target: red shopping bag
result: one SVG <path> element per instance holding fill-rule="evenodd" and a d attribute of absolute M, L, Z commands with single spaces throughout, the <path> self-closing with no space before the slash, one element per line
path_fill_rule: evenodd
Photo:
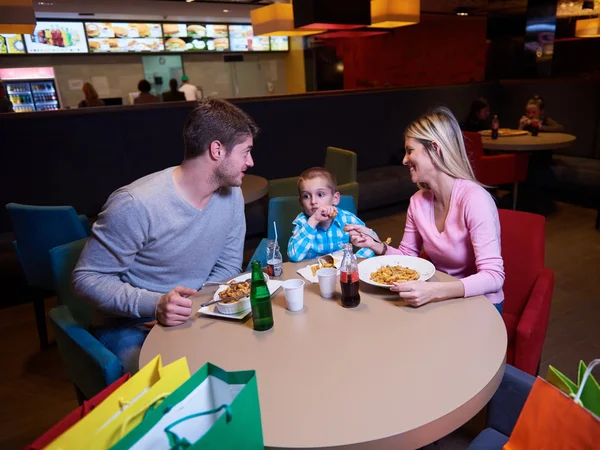
<path fill-rule="evenodd" d="M 537 378 L 518 419 L 508 442 L 504 445 L 503 450 L 556 450 L 560 449 L 585 450 L 598 449 L 600 444 L 600 419 L 582 406 L 579 400 L 585 383 L 593 366 L 592 363 L 587 370 L 578 393 L 574 398 L 567 395 L 541 378 Z"/>
<path fill-rule="evenodd" d="M 88 414 L 106 398 L 122 385 L 130 378 L 130 374 L 127 373 L 100 392 L 90 400 L 84 401 L 82 405 L 60 421 L 31 444 L 25 447 L 25 450 L 41 450 L 54 441 L 57 437 L 61 435 L 74 425 L 85 416 Z"/>

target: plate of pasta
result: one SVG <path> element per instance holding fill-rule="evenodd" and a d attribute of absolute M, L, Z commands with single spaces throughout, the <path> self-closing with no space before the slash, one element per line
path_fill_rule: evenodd
<path fill-rule="evenodd" d="M 398 255 L 384 255 L 363 260 L 358 264 L 359 274 L 359 279 L 364 282 L 375 286 L 388 288 L 392 286 L 394 282 L 401 282 L 421 280 L 426 281 L 434 275 L 436 270 L 433 264 L 427 260 L 417 257 Z"/>

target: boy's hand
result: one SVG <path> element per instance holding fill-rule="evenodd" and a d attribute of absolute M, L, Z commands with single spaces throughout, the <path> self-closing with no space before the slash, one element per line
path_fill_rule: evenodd
<path fill-rule="evenodd" d="M 320 223 L 329 220 L 333 218 L 337 215 L 337 208 L 334 206 L 325 206 L 317 209 L 309 219 L 309 223 L 312 222 L 314 223 L 310 224 L 315 226 Z"/>

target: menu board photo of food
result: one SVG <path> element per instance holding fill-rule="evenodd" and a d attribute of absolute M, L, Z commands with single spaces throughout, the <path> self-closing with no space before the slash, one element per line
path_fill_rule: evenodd
<path fill-rule="evenodd" d="M 88 50 L 85 38 L 83 24 L 79 22 L 46 22 L 38 21 L 35 30 L 33 34 L 24 36 L 28 53 L 32 54 L 41 53 L 87 53 Z"/>
<path fill-rule="evenodd" d="M 263 36 L 254 36 L 252 26 L 250 25 L 229 25 L 230 45 L 231 51 L 270 51 L 270 44 L 269 37 Z"/>
<path fill-rule="evenodd" d="M 0 54 L 26 54 L 25 46 L 22 34 L 0 34 Z"/>
<path fill-rule="evenodd" d="M 229 47 L 228 30 L 227 25 L 209 24 L 162 24 L 165 41 L 165 51 L 183 52 L 206 51 L 212 52 L 228 51 Z"/>
<path fill-rule="evenodd" d="M 270 36 L 270 41 L 271 51 L 288 51 L 289 49 L 289 44 L 288 37 L 284 36 L 272 36 L 271 38 Z"/>
<path fill-rule="evenodd" d="M 89 22 L 85 24 L 85 29 L 91 53 L 114 53 L 137 52 L 159 52 L 164 51 L 164 45 L 162 37 L 162 29 L 160 24 L 156 23 L 141 23 Z"/>

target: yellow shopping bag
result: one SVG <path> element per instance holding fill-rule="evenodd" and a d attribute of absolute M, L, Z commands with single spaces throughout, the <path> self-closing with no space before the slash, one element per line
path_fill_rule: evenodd
<path fill-rule="evenodd" d="M 190 378 L 190 374 L 186 358 L 182 358 L 168 365 L 163 367 L 160 355 L 150 362 L 122 386 L 107 398 L 90 413 L 45 448 L 49 450 L 68 450 L 85 448 L 91 450 L 107 449 L 119 441 L 121 437 L 141 422 L 144 412 L 158 401 L 166 397 Z"/>

